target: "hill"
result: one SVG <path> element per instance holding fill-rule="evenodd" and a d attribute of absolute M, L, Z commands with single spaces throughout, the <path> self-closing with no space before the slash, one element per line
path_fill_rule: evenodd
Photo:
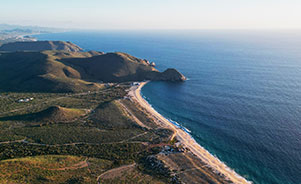
<path fill-rule="evenodd" d="M 30 118 L 38 121 L 49 122 L 61 122 L 72 121 L 86 114 L 86 112 L 85 110 L 77 109 L 65 108 L 58 106 L 52 106 L 40 112 L 32 114 Z"/>
<path fill-rule="evenodd" d="M 102 87 L 103 85 L 87 81 L 81 80 L 81 74 L 73 68 L 66 65 L 59 61 L 58 62 L 58 58 L 65 57 L 72 57 L 70 52 L 51 51 L 47 51 L 43 52 L 20 52 L 4 53 L 0 55 L 0 91 L 29 91 L 38 92 L 36 91 L 45 92 L 70 92 L 81 91 L 96 90 Z M 92 55 L 88 53 L 79 53 L 78 57 L 89 57 Z"/>
<path fill-rule="evenodd" d="M 35 51 L 54 50 L 60 50 L 74 52 L 78 52 L 83 50 L 78 46 L 70 42 L 58 41 L 39 41 L 35 42 L 29 41 L 25 41 L 23 42 L 15 42 L 3 44 L 0 48 L 0 51 Z"/>
<path fill-rule="evenodd" d="M 180 81 L 184 81 L 186 78 L 180 73 L 174 69 L 168 69 L 162 73 L 153 67 L 148 61 L 137 58 L 125 53 L 115 52 L 117 53 L 109 53 L 87 58 L 74 58 L 62 59 L 63 62 L 72 66 L 80 71 L 83 79 L 90 81 L 117 82 L 135 81 L 152 80 Z"/>
<path fill-rule="evenodd" d="M 82 78 L 91 81 L 116 82 L 135 81 L 144 80 L 150 78 L 149 74 L 153 73 L 158 73 L 158 71 L 153 67 L 146 63 L 146 61 L 134 57 L 124 53 L 108 53 L 101 55 L 92 57 L 84 58 L 73 58 L 63 59 L 62 62 L 71 66 L 80 71 Z"/>
<path fill-rule="evenodd" d="M 0 121 L 24 121 L 41 122 L 45 123 L 52 122 L 70 122 L 84 116 L 87 112 L 86 110 L 73 108 L 66 108 L 62 107 L 55 105 L 57 106 L 51 106 L 46 109 L 39 112 L 31 113 L 23 115 L 19 115 L 2 118 L 0 118 Z"/>
<path fill-rule="evenodd" d="M 184 76 L 174 69 L 169 69 L 161 73 L 156 69 L 146 60 L 140 59 L 125 53 L 115 52 L 117 53 L 106 53 L 93 51 L 85 52 L 74 52 L 69 49 L 63 50 L 32 51 L 12 52 L 4 52 L 0 53 L 0 91 L 18 91 L 41 92 L 74 92 L 93 91 L 103 87 L 102 82 L 125 82 L 132 81 L 155 80 L 178 81 L 186 80 Z M 54 49 L 59 49 L 59 47 L 51 47 Z M 38 45 L 39 42 L 31 42 Z"/>

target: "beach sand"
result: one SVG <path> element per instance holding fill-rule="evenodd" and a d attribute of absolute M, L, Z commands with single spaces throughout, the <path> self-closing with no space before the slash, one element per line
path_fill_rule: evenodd
<path fill-rule="evenodd" d="M 179 128 L 164 117 L 151 107 L 151 106 L 141 95 L 141 88 L 148 82 L 142 82 L 137 86 L 132 86 L 129 92 L 129 96 L 136 101 L 151 114 L 158 124 L 163 127 L 168 128 L 174 131 L 174 135 L 177 139 L 183 146 L 187 148 L 195 155 L 215 171 L 223 175 L 226 179 L 238 184 L 242 184 L 251 183 L 231 169 L 222 162 L 217 158 L 210 154 L 207 150 L 202 147 L 186 132 L 183 129 Z"/>

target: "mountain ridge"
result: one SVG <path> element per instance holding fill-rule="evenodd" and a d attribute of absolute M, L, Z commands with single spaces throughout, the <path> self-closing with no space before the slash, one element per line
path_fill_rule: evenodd
<path fill-rule="evenodd" d="M 0 51 L 16 52 L 17 51 L 35 51 L 54 50 L 61 50 L 75 52 L 83 51 L 83 49 L 76 45 L 70 42 L 60 41 L 35 41 L 37 42 L 31 41 L 23 41 L 19 42 L 13 42 L 4 44 L 1 46 L 0 47 Z"/>
<path fill-rule="evenodd" d="M 80 50 L 73 51 L 63 49 L 63 50 L 24 51 L 0 52 L 0 91 L 16 91 L 70 92 L 77 92 L 97 90 L 105 86 L 101 83 L 114 82 L 125 82 L 151 80 L 176 81 L 183 81 L 186 79 L 181 73 L 174 69 L 168 69 L 164 72 L 160 72 L 151 64 L 146 60 L 137 58 L 128 54 L 119 52 L 110 53 L 106 53 L 94 51 L 84 52 Z M 39 41 L 30 43 L 35 44 L 40 45 Z M 67 42 L 59 42 L 65 44 L 74 44 Z"/>

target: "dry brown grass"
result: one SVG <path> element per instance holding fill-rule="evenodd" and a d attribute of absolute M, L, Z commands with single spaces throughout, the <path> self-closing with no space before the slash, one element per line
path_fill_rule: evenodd
<path fill-rule="evenodd" d="M 143 173 L 138 170 L 137 167 L 136 163 L 132 164 L 126 165 L 116 168 L 107 171 L 100 175 L 97 180 L 99 182 L 102 184 L 117 184 L 121 183 L 128 184 L 161 184 L 165 183 L 149 175 Z"/>
<path fill-rule="evenodd" d="M 48 156 L 40 156 L 6 160 L 0 162 L 0 184 L 22 184 L 49 183 L 67 183 L 70 181 L 81 181 L 84 183 L 96 183 L 97 175 L 112 167 L 112 162 L 110 161 L 99 159 L 73 156 L 46 155 Z"/>

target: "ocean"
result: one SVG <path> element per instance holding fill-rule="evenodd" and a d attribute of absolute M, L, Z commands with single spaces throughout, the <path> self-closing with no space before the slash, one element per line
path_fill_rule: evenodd
<path fill-rule="evenodd" d="M 189 79 L 185 82 L 180 83 L 164 82 L 150 82 L 142 90 L 143 97 L 160 113 L 167 118 L 177 122 L 188 129 L 195 140 L 202 146 L 242 176 L 255 183 L 262 184 L 301 184 L 301 31 L 237 31 L 233 30 L 217 31 L 213 30 L 201 31 L 171 31 L 89 31 L 43 34 L 35 36 L 40 40 L 63 40 L 72 42 L 87 50 L 94 50 L 108 52 L 121 51 L 155 62 L 158 69 L 162 71 L 170 67 L 178 69 Z"/>

